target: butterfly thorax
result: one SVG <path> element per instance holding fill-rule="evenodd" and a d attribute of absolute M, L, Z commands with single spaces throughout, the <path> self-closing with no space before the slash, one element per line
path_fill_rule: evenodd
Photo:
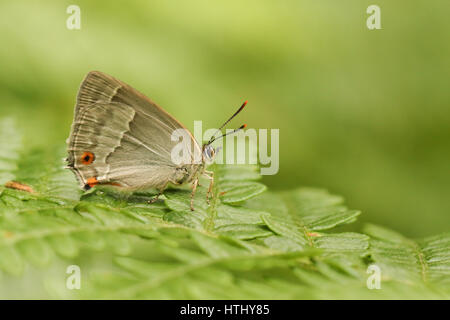
<path fill-rule="evenodd" d="M 176 181 L 176 184 L 181 184 L 191 182 L 198 178 L 205 170 L 207 164 L 213 163 L 215 156 L 216 150 L 209 144 L 204 144 L 202 147 L 202 159 L 201 163 L 195 163 L 182 165 L 177 168 L 175 175 L 174 181 Z"/>
<path fill-rule="evenodd" d="M 200 163 L 202 164 L 191 164 L 183 165 L 177 168 L 172 182 L 175 184 L 182 184 L 191 182 L 195 180 L 204 170 L 204 163 Z"/>

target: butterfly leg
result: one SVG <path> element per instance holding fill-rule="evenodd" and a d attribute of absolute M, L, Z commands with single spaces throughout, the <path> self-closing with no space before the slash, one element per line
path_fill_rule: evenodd
<path fill-rule="evenodd" d="M 155 197 L 147 201 L 149 204 L 152 204 L 156 202 L 163 193 L 161 190 Z"/>
<path fill-rule="evenodd" d="M 163 193 L 166 188 L 168 184 L 167 182 L 159 191 L 159 193 L 153 198 L 148 201 L 149 204 L 152 204 L 156 202 Z"/>
<path fill-rule="evenodd" d="M 209 205 L 210 201 L 212 190 L 214 183 L 214 172 L 212 171 L 206 171 L 205 169 L 204 174 L 209 180 L 210 178 L 210 182 L 206 196 L 206 200 Z"/>
<path fill-rule="evenodd" d="M 197 178 L 196 178 L 193 183 L 192 186 L 192 190 L 190 203 L 190 207 L 191 211 L 194 211 L 194 195 L 195 195 L 198 184 L 199 179 Z"/>

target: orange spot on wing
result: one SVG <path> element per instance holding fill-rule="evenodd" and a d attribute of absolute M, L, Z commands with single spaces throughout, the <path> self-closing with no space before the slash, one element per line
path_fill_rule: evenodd
<path fill-rule="evenodd" d="M 87 151 L 83 153 L 80 159 L 81 159 L 81 161 L 84 165 L 88 165 L 92 163 L 95 159 L 95 157 L 93 153 Z"/>
<path fill-rule="evenodd" d="M 87 178 L 85 186 L 84 187 L 85 190 L 89 190 L 93 187 L 100 184 L 101 185 L 107 185 L 119 187 L 122 187 L 122 185 L 118 183 L 114 182 L 100 182 L 96 177 L 92 177 L 88 179 Z"/>
<path fill-rule="evenodd" d="M 105 183 L 105 185 L 109 185 L 119 187 L 123 186 L 122 185 L 118 183 L 114 182 L 108 182 L 110 183 Z"/>
<path fill-rule="evenodd" d="M 98 184 L 99 182 L 96 177 L 93 177 L 89 178 L 86 182 L 87 185 L 91 188 Z"/>

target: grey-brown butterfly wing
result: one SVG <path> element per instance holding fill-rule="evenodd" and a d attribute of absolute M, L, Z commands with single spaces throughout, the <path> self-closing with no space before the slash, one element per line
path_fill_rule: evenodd
<path fill-rule="evenodd" d="M 68 140 L 68 167 L 74 171 L 82 186 L 89 187 L 98 184 L 107 184 L 120 186 L 127 189 L 164 188 L 168 182 L 179 183 L 190 181 L 199 167 L 198 156 L 201 152 L 199 145 L 185 127 L 152 101 L 128 85 L 110 76 L 100 72 L 95 71 L 89 73 L 82 83 L 77 98 L 77 102 L 70 136 Z M 190 141 L 185 141 L 185 149 L 190 155 L 190 164 L 176 164 L 172 162 L 171 155 L 172 150 L 179 141 L 172 141 L 171 137 L 173 132 L 179 128 L 189 133 Z"/>

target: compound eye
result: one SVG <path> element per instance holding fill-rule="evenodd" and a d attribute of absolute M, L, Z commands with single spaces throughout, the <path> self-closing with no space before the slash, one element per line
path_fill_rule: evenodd
<path fill-rule="evenodd" d="M 206 151 L 207 156 L 209 159 L 213 159 L 215 153 L 214 148 L 210 147 L 208 147 Z"/>

